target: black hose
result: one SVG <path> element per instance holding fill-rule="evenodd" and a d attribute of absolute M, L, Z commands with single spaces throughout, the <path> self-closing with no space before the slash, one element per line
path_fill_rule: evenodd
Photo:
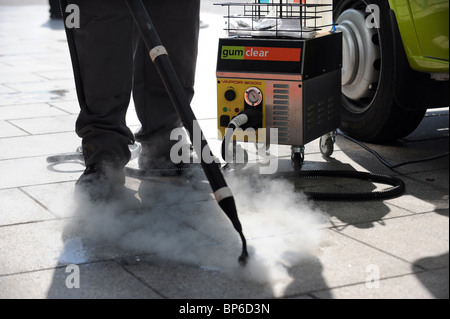
<path fill-rule="evenodd" d="M 289 173 L 281 173 L 284 177 L 293 178 L 311 178 L 330 177 L 351 178 L 370 181 L 378 183 L 391 185 L 392 187 L 384 190 L 372 192 L 302 192 L 309 198 L 319 200 L 349 200 L 356 201 L 381 199 L 394 197 L 403 193 L 405 189 L 405 185 L 403 181 L 397 178 L 389 176 L 357 171 L 331 170 L 311 170 L 309 171 L 296 171 L 296 175 Z M 251 113 L 247 114 L 241 114 L 234 118 L 228 126 L 223 138 L 221 148 L 223 158 L 227 163 L 227 159 L 233 158 L 233 154 L 228 154 L 228 145 L 232 139 L 232 137 L 234 130 L 249 122 L 254 122 L 253 118 L 255 113 Z M 240 116 L 244 116 L 241 120 Z"/>
<path fill-rule="evenodd" d="M 82 153 L 76 152 L 72 153 L 70 153 L 54 155 L 48 156 L 46 159 L 47 163 L 56 163 L 72 161 L 80 161 L 84 166 L 84 159 Z"/>
<path fill-rule="evenodd" d="M 405 190 L 405 184 L 401 179 L 390 176 L 358 171 L 340 170 L 306 170 L 304 171 L 299 171 L 294 175 L 291 173 L 278 173 L 277 175 L 288 179 L 297 178 L 325 178 L 329 177 L 334 178 L 350 178 L 369 181 L 371 182 L 391 185 L 392 187 L 383 190 L 371 192 L 301 192 L 309 198 L 316 200 L 350 200 L 354 201 L 373 200 L 385 199 L 395 197 L 401 195 Z"/>
<path fill-rule="evenodd" d="M 159 177 L 176 177 L 181 175 L 185 172 L 197 171 L 201 171 L 202 167 L 198 165 L 191 164 L 190 167 L 161 168 L 161 169 L 156 168 L 147 170 L 125 166 L 124 170 L 126 175 L 133 178 L 141 179 Z M 85 165 L 84 158 L 79 146 L 77 152 L 59 154 L 55 155 L 51 155 L 46 158 L 47 163 L 52 164 L 62 163 L 67 162 L 78 162 L 82 165 Z M 132 155 L 135 153 L 132 151 Z"/>
<path fill-rule="evenodd" d="M 438 159 L 444 157 L 449 156 L 449 152 L 446 152 L 435 156 L 417 159 L 400 163 L 394 165 L 388 162 L 378 153 L 374 150 L 367 146 L 363 143 L 341 132 L 338 133 L 338 134 L 355 143 L 374 155 L 381 163 L 390 169 L 393 169 L 401 166 L 413 164 Z"/>

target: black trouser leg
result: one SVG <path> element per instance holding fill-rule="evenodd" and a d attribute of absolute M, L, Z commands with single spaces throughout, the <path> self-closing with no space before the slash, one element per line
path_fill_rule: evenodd
<path fill-rule="evenodd" d="M 199 14 L 200 0 L 172 0 L 170 1 L 149 1 L 145 2 L 149 15 L 162 42 L 168 52 L 170 60 L 184 89 L 189 102 L 193 99 L 194 91 L 194 82 L 198 48 Z M 173 128 L 180 125 L 180 120 L 154 65 L 149 57 L 147 48 L 140 37 L 136 36 L 136 42 L 134 58 L 134 81 L 133 96 L 137 114 L 142 126 L 136 137 L 139 141 L 152 143 L 153 133 L 161 130 L 170 132 Z M 168 133 L 161 136 L 168 137 Z"/>
<path fill-rule="evenodd" d="M 67 1 L 78 5 L 80 12 L 80 28 L 73 30 L 82 82 L 82 87 L 77 87 L 77 90 L 83 90 L 85 101 L 80 101 L 81 108 L 76 124 L 76 132 L 82 139 L 83 153 L 86 165 L 102 163 L 107 163 L 121 168 L 129 161 L 130 153 L 128 145 L 134 142 L 134 136 L 125 123 L 125 117 L 131 94 L 132 84 L 133 54 L 133 36 L 134 24 L 132 18 L 124 1 L 84 0 Z"/>
<path fill-rule="evenodd" d="M 59 0 L 49 0 L 49 4 L 50 8 L 49 10 L 50 16 L 52 19 L 61 19 L 62 17 Z"/>
<path fill-rule="evenodd" d="M 83 152 L 86 165 L 108 162 L 118 167 L 126 165 L 130 157 L 128 145 L 134 142 L 134 136 L 126 125 L 125 118 L 132 88 L 137 112 L 142 128 L 137 136 L 142 140 L 150 141 L 151 135 L 157 131 L 165 128 L 169 130 L 179 125 L 179 119 L 156 69 L 150 59 L 148 53 L 124 1 L 84 0 L 69 0 L 69 4 L 77 4 L 80 10 L 80 29 L 72 29 L 78 60 L 74 68 L 80 68 L 81 84 L 76 86 L 78 91 L 82 90 L 82 94 L 78 94 L 80 98 L 80 113 L 76 123 L 76 133 L 82 138 Z M 189 100 L 193 98 L 199 23 L 199 0 L 173 0 L 169 1 L 146 1 L 148 11 L 164 44 Z"/>

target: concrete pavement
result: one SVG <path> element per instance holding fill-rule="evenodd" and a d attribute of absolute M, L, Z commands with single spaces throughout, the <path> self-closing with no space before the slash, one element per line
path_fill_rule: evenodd
<path fill-rule="evenodd" d="M 192 172 L 189 179 L 154 178 L 143 180 L 127 177 L 128 194 L 107 205 L 90 205 L 75 201 L 73 195 L 74 184 L 84 167 L 77 162 L 50 164 L 46 162 L 47 156 L 73 152 L 81 144 L 73 129 L 78 110 L 69 54 L 61 21 L 48 20 L 48 8 L 43 1 L 25 5 L 3 1 L 0 7 L 0 298 L 46 298 L 257 299 L 276 298 L 289 299 L 418 298 L 423 299 L 448 298 L 449 202 L 448 157 L 401 167 L 392 172 L 359 146 L 338 135 L 332 159 L 326 160 L 321 156 L 317 140 L 306 145 L 304 169 L 346 169 L 367 171 L 400 177 L 406 184 L 405 193 L 395 198 L 362 202 L 340 201 L 309 201 L 298 191 L 316 189 L 377 189 L 385 186 L 344 180 L 331 180 L 324 182 L 284 180 L 277 176 L 227 175 L 227 180 L 234 193 L 252 259 L 246 267 L 239 266 L 240 240 L 212 198 L 210 188 L 200 170 Z M 192 107 L 215 153 L 221 145 L 216 137 L 215 64 L 218 37 L 223 35 L 221 14 L 203 1 L 202 20 L 209 26 L 201 30 L 199 61 L 195 97 Z M 427 157 L 448 151 L 448 108 L 429 111 L 418 129 L 403 140 L 385 146 L 369 145 L 392 163 Z M 278 147 L 279 171 L 290 171 L 290 149 Z M 139 125 L 131 103 L 126 122 L 134 131 Z"/>

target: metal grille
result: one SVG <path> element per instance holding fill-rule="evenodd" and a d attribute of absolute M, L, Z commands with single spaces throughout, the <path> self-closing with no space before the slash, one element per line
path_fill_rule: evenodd
<path fill-rule="evenodd" d="M 284 143 L 288 143 L 289 139 L 289 107 L 290 101 L 289 88 L 289 84 L 283 84 L 273 83 L 273 107 L 272 114 L 273 126 L 278 129 L 278 136 L 279 142 Z"/>
<path fill-rule="evenodd" d="M 307 130 L 311 130 L 323 126 L 327 123 L 335 118 L 335 109 L 336 109 L 334 97 L 330 97 L 321 100 L 314 104 L 306 106 L 306 120 L 305 122 Z"/>
<path fill-rule="evenodd" d="M 332 11 L 332 4 L 326 4 L 308 3 L 304 0 L 303 3 L 292 3 L 287 0 L 272 0 L 268 1 L 260 0 L 256 0 L 251 3 L 217 3 L 216 5 L 227 6 L 227 14 L 225 17 L 226 24 L 225 30 L 228 32 L 228 36 L 277 37 L 310 38 L 315 36 L 318 31 L 327 29 L 328 31 L 332 26 L 331 21 L 323 20 L 324 16 L 331 15 Z"/>

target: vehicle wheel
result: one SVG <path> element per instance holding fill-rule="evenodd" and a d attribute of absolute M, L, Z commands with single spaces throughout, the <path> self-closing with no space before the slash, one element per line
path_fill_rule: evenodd
<path fill-rule="evenodd" d="M 395 68 L 394 36 L 390 18 L 389 7 L 387 0 L 339 0 L 334 2 L 334 19 L 337 30 L 342 32 L 343 38 L 342 93 L 342 105 L 340 129 L 348 135 L 356 139 L 367 142 L 380 143 L 396 140 L 409 134 L 419 125 L 427 109 L 413 110 L 406 110 L 401 108 L 394 99 L 396 78 L 402 71 Z M 367 9 L 370 4 L 377 5 L 379 16 Z"/>

